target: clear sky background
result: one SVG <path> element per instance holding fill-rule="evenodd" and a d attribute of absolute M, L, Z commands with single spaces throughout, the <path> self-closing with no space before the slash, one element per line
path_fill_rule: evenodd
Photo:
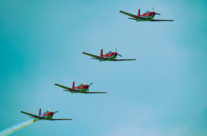
<path fill-rule="evenodd" d="M 0 130 L 28 120 L 29 117 L 20 113 L 21 110 L 37 114 L 40 107 L 44 110 L 51 109 L 60 111 L 53 117 L 62 117 L 73 118 L 74 120 L 57 122 L 43 121 L 37 122 L 15 133 L 16 136 L 58 135 L 79 136 L 150 136 L 207 136 L 207 89 L 206 85 L 207 77 L 207 23 L 206 14 L 207 0 L 201 0 L 107 0 L 4 0 L 0 0 L 0 7 L 0 121 Z M 139 7 L 142 13 L 153 8 L 162 15 L 155 17 L 161 19 L 175 19 L 174 22 L 138 22 L 127 19 L 128 17 L 118 12 L 122 10 L 136 14 Z M 137 58 L 137 61 L 129 62 L 99 62 L 81 54 L 83 51 L 99 55 L 101 47 L 105 52 L 117 50 L 126 58 Z M 78 83 L 95 83 L 91 86 L 90 91 L 108 91 L 108 94 L 93 95 L 71 94 L 54 85 L 55 82 L 72 87 L 72 80 Z"/>

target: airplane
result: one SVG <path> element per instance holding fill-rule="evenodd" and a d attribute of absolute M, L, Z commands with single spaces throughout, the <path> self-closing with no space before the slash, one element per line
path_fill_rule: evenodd
<path fill-rule="evenodd" d="M 138 15 L 135 15 L 122 11 L 119 12 L 122 13 L 131 17 L 131 18 L 128 19 L 136 20 L 137 22 L 142 21 L 175 21 L 173 20 L 164 20 L 162 19 L 163 20 L 156 19 L 152 19 L 156 16 L 154 15 L 161 15 L 161 14 L 154 11 L 154 8 L 152 12 L 150 12 L 148 11 L 141 15 L 140 12 L 140 8 L 138 11 Z"/>
<path fill-rule="evenodd" d="M 73 83 L 72 88 L 67 87 L 59 84 L 55 83 L 55 85 L 60 87 L 64 89 L 64 91 L 68 91 L 72 93 L 83 93 L 88 94 L 103 93 L 108 93 L 106 92 L 89 92 L 89 88 L 91 84 L 92 85 L 94 83 L 86 84 L 80 84 L 79 86 L 75 87 L 75 81 L 73 81 Z"/>
<path fill-rule="evenodd" d="M 117 55 L 118 56 L 122 57 L 122 55 L 117 52 L 117 48 L 115 52 L 111 52 L 111 51 L 107 53 L 104 55 L 103 53 L 103 49 L 101 49 L 101 51 L 100 56 L 95 55 L 88 53 L 85 52 L 81 53 L 92 57 L 94 57 L 91 59 L 95 59 L 101 61 L 132 61 L 137 59 L 116 59 Z"/>
<path fill-rule="evenodd" d="M 58 120 L 71 120 L 73 119 L 63 118 L 59 118 L 53 119 L 53 115 L 59 111 L 52 112 L 54 111 L 49 111 L 49 110 L 42 114 L 41 113 L 41 107 L 39 110 L 39 115 L 35 115 L 27 112 L 21 111 L 20 112 L 24 114 L 28 115 L 36 119 L 41 120 L 49 120 L 53 121 Z"/>

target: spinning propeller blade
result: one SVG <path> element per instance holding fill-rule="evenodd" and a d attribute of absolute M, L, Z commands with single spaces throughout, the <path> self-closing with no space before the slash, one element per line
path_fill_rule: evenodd
<path fill-rule="evenodd" d="M 162 15 L 159 13 L 154 13 L 157 15 Z M 152 8 L 153 12 L 155 12 L 154 8 Z"/>
<path fill-rule="evenodd" d="M 116 51 L 118 56 L 122 57 L 122 55 L 117 52 L 117 48 L 115 48 L 115 52 Z"/>
<path fill-rule="evenodd" d="M 120 55 L 119 53 L 118 56 L 122 57 L 121 53 Z"/>

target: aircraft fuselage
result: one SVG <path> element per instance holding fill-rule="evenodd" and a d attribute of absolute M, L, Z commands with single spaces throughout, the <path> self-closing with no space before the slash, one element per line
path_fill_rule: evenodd
<path fill-rule="evenodd" d="M 116 59 L 116 58 L 118 54 L 117 52 L 111 52 L 113 53 L 109 53 L 105 55 L 101 56 L 103 58 L 108 60 L 112 60 Z M 107 61 L 105 60 L 100 60 L 103 61 Z"/>
<path fill-rule="evenodd" d="M 74 93 L 83 93 L 88 91 L 88 88 L 84 88 L 86 89 L 74 89 L 78 92 L 71 92 Z"/>
<path fill-rule="evenodd" d="M 153 19 L 155 15 L 156 14 L 153 14 L 149 16 L 143 16 L 143 15 L 139 17 L 145 18 L 145 20 L 137 18 L 136 21 L 149 21 Z"/>

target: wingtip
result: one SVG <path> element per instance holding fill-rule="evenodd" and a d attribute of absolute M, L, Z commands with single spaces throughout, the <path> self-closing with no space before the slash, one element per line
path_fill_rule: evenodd
<path fill-rule="evenodd" d="M 102 93 L 109 93 L 107 92 L 99 92 Z"/>
<path fill-rule="evenodd" d="M 67 119 L 63 119 L 66 120 L 74 120 L 71 118 L 65 118 Z"/>

